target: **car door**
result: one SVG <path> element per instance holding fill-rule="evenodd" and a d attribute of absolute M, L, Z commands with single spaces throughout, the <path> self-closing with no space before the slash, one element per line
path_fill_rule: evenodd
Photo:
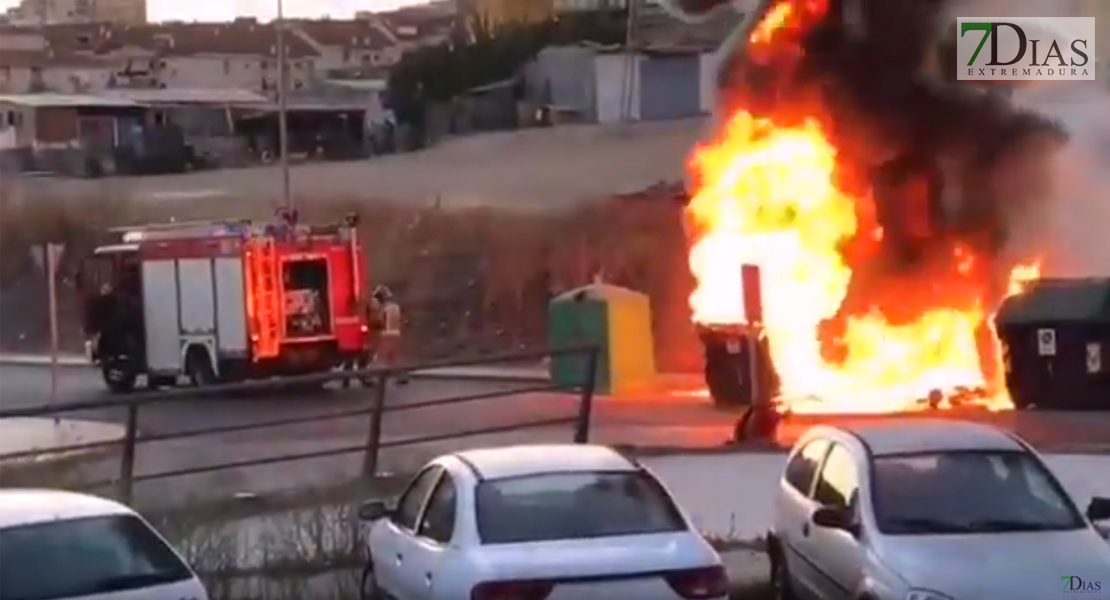
<path fill-rule="evenodd" d="M 823 600 L 852 600 L 860 588 L 862 577 L 862 565 L 864 554 L 860 540 L 865 532 L 861 530 L 854 533 L 838 529 L 817 526 L 810 523 L 809 545 L 812 551 L 813 565 L 819 576 L 820 593 Z M 859 509 L 860 485 L 859 464 L 852 452 L 842 444 L 834 443 L 831 447 L 816 479 L 813 492 L 814 508 L 820 506 L 846 511 L 853 516 L 853 522 L 860 524 Z"/>
<path fill-rule="evenodd" d="M 409 547 L 408 543 L 413 537 L 424 507 L 431 493 L 443 472 L 443 468 L 437 465 L 430 465 L 421 471 L 412 481 L 399 499 L 396 507 L 389 519 L 376 528 L 372 536 L 370 549 L 379 588 L 398 600 L 416 600 L 405 595 L 406 551 Z"/>
<path fill-rule="evenodd" d="M 787 463 L 780 489 L 775 519 L 775 533 L 781 546 L 784 559 L 791 577 L 795 593 L 803 600 L 812 600 L 819 597 L 819 574 L 813 568 L 808 536 L 811 532 L 810 519 L 814 506 L 812 494 L 817 474 L 831 445 L 827 439 L 817 438 L 807 442 L 792 455 Z"/>
<path fill-rule="evenodd" d="M 405 547 L 404 552 L 406 564 L 403 570 L 405 600 L 430 600 L 462 598 L 468 595 L 469 591 L 452 589 L 452 582 L 441 578 L 442 571 L 441 566 L 459 552 L 452 544 L 458 508 L 457 503 L 456 483 L 448 471 L 443 473 L 426 504 L 413 536 L 404 540 Z"/>

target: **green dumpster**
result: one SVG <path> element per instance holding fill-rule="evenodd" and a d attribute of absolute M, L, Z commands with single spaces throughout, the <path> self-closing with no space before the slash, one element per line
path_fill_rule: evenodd
<path fill-rule="evenodd" d="M 635 291 L 603 283 L 596 283 L 567 292 L 553 299 L 549 306 L 549 342 L 554 348 L 595 342 L 600 347 L 594 390 L 600 394 L 618 394 L 636 390 L 652 383 L 655 377 L 654 348 L 652 336 L 650 300 L 647 296 Z M 550 374 L 553 381 L 560 386 L 579 386 L 587 379 L 588 357 L 582 354 L 568 354 L 553 357 L 550 364 Z"/>

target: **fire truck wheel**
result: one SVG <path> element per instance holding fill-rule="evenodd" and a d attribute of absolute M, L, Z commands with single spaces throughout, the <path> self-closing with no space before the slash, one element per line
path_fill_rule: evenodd
<path fill-rule="evenodd" d="M 138 376 L 138 373 L 131 366 L 126 363 L 120 362 L 114 363 L 106 363 L 102 364 L 101 369 L 102 377 L 106 386 L 111 393 L 122 394 L 128 393 L 134 390 Z"/>
<path fill-rule="evenodd" d="M 216 383 L 216 376 L 213 369 L 211 361 L 207 353 L 203 348 L 195 347 L 189 350 L 187 354 L 185 372 L 191 384 L 196 387 L 203 387 L 212 385 Z"/>

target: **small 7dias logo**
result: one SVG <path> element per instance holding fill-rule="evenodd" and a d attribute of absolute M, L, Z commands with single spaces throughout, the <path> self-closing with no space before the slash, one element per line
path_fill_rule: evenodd
<path fill-rule="evenodd" d="M 1062 576 L 1062 580 L 1064 584 L 1063 592 L 1068 593 L 1098 593 L 1102 591 L 1101 582 L 1087 580 L 1085 581 L 1077 576 Z"/>
<path fill-rule="evenodd" d="M 1093 58 L 1095 45 L 1095 17 L 984 17 L 964 18 L 957 18 L 957 79 L 962 80 L 1094 80 L 1097 75 Z"/>

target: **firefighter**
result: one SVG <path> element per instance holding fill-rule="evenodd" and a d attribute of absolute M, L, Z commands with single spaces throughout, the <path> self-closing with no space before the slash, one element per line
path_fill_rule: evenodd
<path fill-rule="evenodd" d="M 379 316 L 380 310 L 378 301 L 372 293 L 369 298 L 359 301 L 359 312 L 364 318 L 366 329 L 362 353 L 358 357 L 346 359 L 341 367 L 348 372 L 364 370 L 370 367 L 375 361 L 376 348 L 380 330 L 379 323 Z M 374 383 L 373 377 L 364 377 L 359 379 L 365 387 L 372 387 Z M 344 378 L 341 385 L 343 389 L 348 389 L 350 385 L 350 378 Z"/>
<path fill-rule="evenodd" d="M 115 337 L 112 332 L 116 315 L 116 298 L 112 285 L 105 282 L 99 289 L 97 295 L 88 302 L 86 317 L 86 335 L 94 341 L 91 349 L 96 356 L 115 353 Z"/>
<path fill-rule="evenodd" d="M 376 363 L 386 367 L 396 366 L 401 340 L 402 314 L 400 306 L 395 299 L 391 291 L 386 286 L 378 286 L 372 295 L 372 299 L 376 302 L 379 327 L 377 334 Z M 407 377 L 402 373 L 396 379 L 396 384 L 403 385 L 407 383 Z"/>

